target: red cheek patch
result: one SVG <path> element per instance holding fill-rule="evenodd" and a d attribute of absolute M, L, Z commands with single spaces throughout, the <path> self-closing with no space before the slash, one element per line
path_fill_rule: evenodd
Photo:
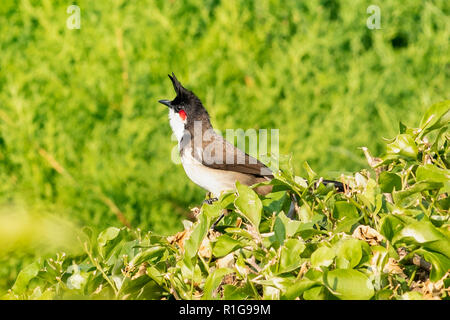
<path fill-rule="evenodd" d="M 185 120 L 187 116 L 185 111 L 184 110 L 180 110 L 179 114 L 180 118 L 184 121 Z"/>

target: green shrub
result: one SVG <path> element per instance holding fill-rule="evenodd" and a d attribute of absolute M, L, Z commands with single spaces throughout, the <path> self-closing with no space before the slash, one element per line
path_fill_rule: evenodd
<path fill-rule="evenodd" d="M 57 254 L 56 258 L 34 262 L 21 271 L 13 287 L 3 298 L 8 299 L 53 299 L 57 298 L 124 299 L 433 299 L 448 299 L 450 260 L 449 198 L 450 186 L 450 100 L 432 105 L 423 117 L 418 128 L 410 128 L 400 123 L 400 133 L 387 143 L 385 156 L 373 158 L 364 148 L 371 169 L 340 177 L 346 188 L 345 192 L 337 193 L 332 186 L 314 185 L 319 177 L 305 162 L 308 174 L 306 179 L 295 175 L 287 159 L 270 183 L 274 186 L 273 192 L 264 197 L 258 196 L 251 188 L 237 183 L 236 192 L 224 194 L 219 200 L 211 205 L 205 204 L 198 210 L 195 224 L 185 220 L 185 230 L 170 237 L 163 237 L 150 232 L 110 227 L 97 235 L 88 228 L 79 239 L 85 253 L 74 255 Z M 210 227 L 226 208 L 230 212 L 214 231 Z M 293 195 L 297 198 L 293 220 L 287 216 Z"/>

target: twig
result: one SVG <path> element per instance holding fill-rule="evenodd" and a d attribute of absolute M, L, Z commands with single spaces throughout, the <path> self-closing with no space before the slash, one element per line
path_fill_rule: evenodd
<path fill-rule="evenodd" d="M 95 266 L 97 270 L 99 270 L 102 274 L 105 280 L 109 283 L 112 288 L 114 292 L 116 297 L 117 297 L 118 293 L 118 291 L 113 282 L 109 278 L 99 264 L 97 260 L 92 257 L 92 255 L 88 249 L 87 244 L 87 242 L 84 242 L 84 249 L 93 265 Z"/>
<path fill-rule="evenodd" d="M 72 177 L 58 161 L 50 154 L 45 150 L 43 148 L 39 148 L 38 152 L 40 156 L 44 158 L 55 171 L 68 178 L 72 181 L 75 181 Z"/>
<path fill-rule="evenodd" d="M 112 212 L 116 214 L 117 217 L 122 224 L 131 229 L 131 225 L 127 220 L 125 216 L 122 212 L 111 199 L 104 195 L 105 194 L 100 194 L 100 197 L 103 202 L 109 207 Z"/>

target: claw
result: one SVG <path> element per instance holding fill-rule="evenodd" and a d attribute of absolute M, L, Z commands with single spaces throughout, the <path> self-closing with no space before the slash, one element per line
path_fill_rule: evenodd
<path fill-rule="evenodd" d="M 209 198 L 207 199 L 206 199 L 202 202 L 205 203 L 206 203 L 210 205 L 216 201 L 218 201 L 218 198 Z"/>

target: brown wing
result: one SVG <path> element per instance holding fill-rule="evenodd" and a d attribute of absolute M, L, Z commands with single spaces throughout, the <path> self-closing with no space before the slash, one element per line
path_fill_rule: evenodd
<path fill-rule="evenodd" d="M 272 179 L 273 177 L 272 171 L 260 161 L 249 155 L 236 147 L 219 135 L 215 135 L 210 141 L 203 141 L 203 155 L 200 160 L 202 164 L 208 167 L 216 169 L 231 171 L 254 175 L 254 176 Z M 198 154 L 193 156 L 198 159 Z"/>

